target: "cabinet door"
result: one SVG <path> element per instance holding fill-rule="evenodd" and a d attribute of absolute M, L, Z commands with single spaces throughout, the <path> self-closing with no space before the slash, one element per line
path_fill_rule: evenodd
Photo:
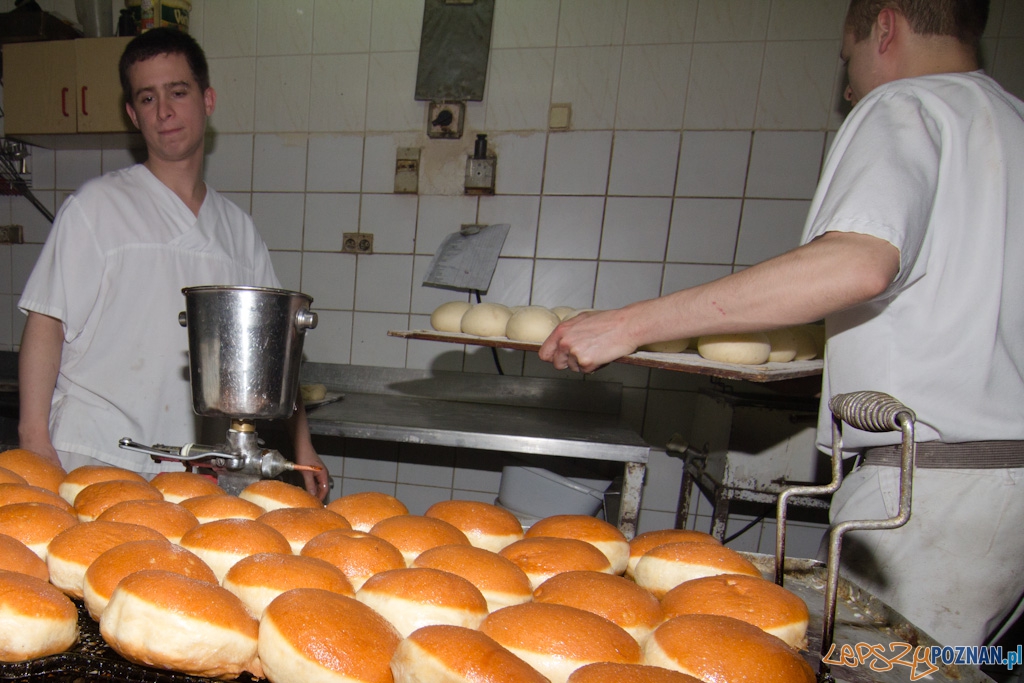
<path fill-rule="evenodd" d="M 88 38 L 75 40 L 77 89 L 78 132 L 121 132 L 135 130 L 125 112 L 117 64 L 123 51 L 131 37 L 118 38 Z"/>
<path fill-rule="evenodd" d="M 28 43 L 12 43 L 4 46 L 3 74 L 4 80 L 4 131 L 6 135 L 60 133 L 74 133 L 77 129 L 75 58 L 74 40 Z"/>

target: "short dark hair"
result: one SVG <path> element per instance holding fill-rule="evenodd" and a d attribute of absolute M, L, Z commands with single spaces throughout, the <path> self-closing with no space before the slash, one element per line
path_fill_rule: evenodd
<path fill-rule="evenodd" d="M 162 27 L 149 30 L 133 38 L 125 48 L 119 62 L 119 74 L 125 100 L 130 105 L 132 98 L 131 84 L 128 75 L 129 68 L 136 63 L 161 55 L 172 54 L 180 54 L 184 56 L 198 85 L 203 92 L 210 87 L 209 70 L 204 52 L 196 40 L 186 32 L 173 28 Z"/>
<path fill-rule="evenodd" d="M 898 11 L 906 18 L 913 31 L 920 35 L 952 36 L 960 42 L 977 50 L 988 20 L 990 0 L 851 0 L 846 19 L 846 28 L 852 31 L 854 39 L 858 42 L 868 37 L 872 26 L 881 10 L 890 8 Z"/>

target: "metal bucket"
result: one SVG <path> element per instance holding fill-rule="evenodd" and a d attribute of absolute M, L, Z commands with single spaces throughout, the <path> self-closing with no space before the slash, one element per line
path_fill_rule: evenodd
<path fill-rule="evenodd" d="M 308 310 L 313 298 L 305 294 L 280 289 L 237 286 L 200 286 L 183 288 L 187 310 L 179 314 L 179 323 L 188 329 L 190 377 L 194 410 L 198 415 L 251 419 L 287 418 L 294 412 L 304 332 L 317 326 L 317 314 Z"/>

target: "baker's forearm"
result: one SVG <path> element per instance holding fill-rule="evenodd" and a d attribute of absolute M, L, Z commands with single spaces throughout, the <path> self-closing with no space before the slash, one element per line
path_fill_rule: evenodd
<path fill-rule="evenodd" d="M 63 326 L 60 320 L 33 312 L 28 315 L 19 352 L 19 438 L 22 446 L 45 455 L 51 455 L 40 451 L 52 450 L 49 434 L 49 418 L 54 389 L 59 372 L 64 338 Z"/>
<path fill-rule="evenodd" d="M 636 333 L 642 344 L 666 339 L 735 332 L 760 331 L 815 321 L 829 314 L 869 300 L 884 291 L 898 273 L 899 253 L 891 244 L 870 236 L 847 233 L 828 233 L 822 237 L 797 249 L 714 282 L 688 289 L 660 298 L 631 305 L 630 317 L 638 322 Z"/>

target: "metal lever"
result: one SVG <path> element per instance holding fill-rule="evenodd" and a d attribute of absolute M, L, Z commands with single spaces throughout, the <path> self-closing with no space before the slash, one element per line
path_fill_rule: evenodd
<path fill-rule="evenodd" d="M 899 507 L 896 516 L 883 520 L 850 520 L 837 524 L 830 529 L 827 564 L 827 580 L 821 644 L 821 661 L 818 673 L 818 683 L 833 683 L 834 679 L 825 660 L 833 641 L 837 601 L 839 574 L 839 560 L 843 535 L 850 530 L 882 530 L 898 528 L 910 520 L 913 471 L 915 466 L 916 446 L 914 439 L 916 414 L 888 394 L 877 392 L 856 392 L 834 396 L 828 403 L 832 414 L 833 456 L 841 450 L 843 421 L 863 431 L 877 432 L 900 431 L 902 436 Z"/>

